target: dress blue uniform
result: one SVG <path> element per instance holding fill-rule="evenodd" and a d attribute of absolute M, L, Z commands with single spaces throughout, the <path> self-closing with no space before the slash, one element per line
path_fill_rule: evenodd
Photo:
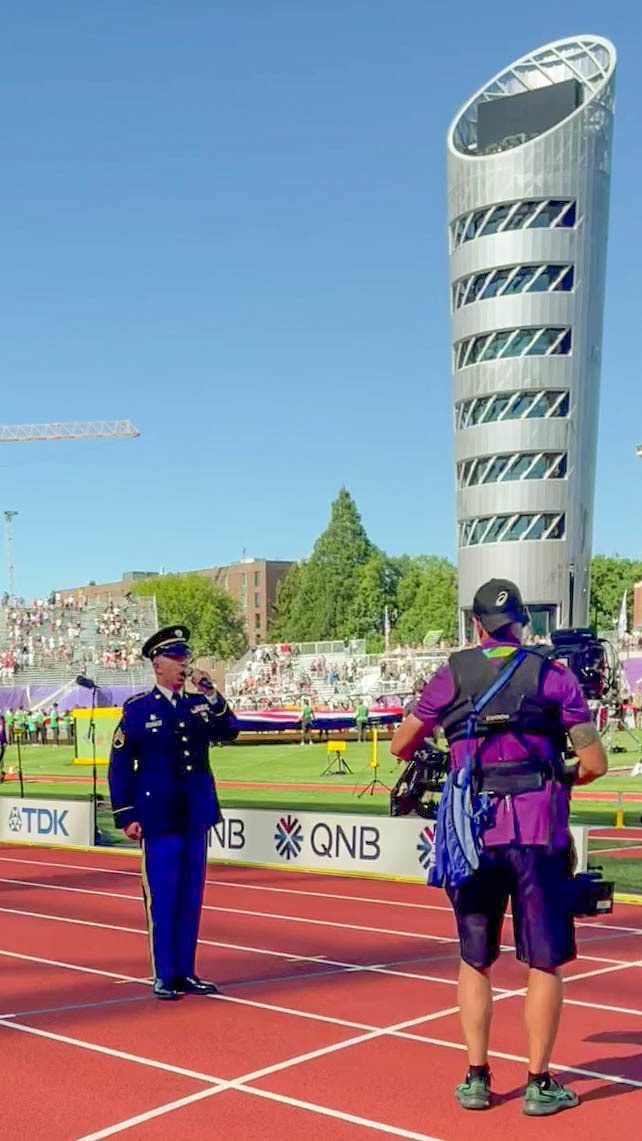
<path fill-rule="evenodd" d="M 124 703 L 122 718 L 113 736 L 109 773 L 112 806 L 116 827 L 125 828 L 137 821 L 142 827 L 142 874 L 153 970 L 158 997 L 175 997 L 180 992 L 206 990 L 194 974 L 195 957 L 205 878 L 208 830 L 222 819 L 209 759 L 209 744 L 237 737 L 235 719 L 223 695 L 171 693 L 156 686 L 150 692 L 135 696 Z M 189 635 L 184 627 L 159 631 L 143 648 L 144 655 L 153 657 L 155 647 L 167 644 L 167 633 Z M 216 993 L 212 984 L 208 992 Z"/>

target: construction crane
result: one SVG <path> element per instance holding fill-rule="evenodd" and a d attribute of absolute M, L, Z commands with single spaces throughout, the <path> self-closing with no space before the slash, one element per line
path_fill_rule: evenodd
<path fill-rule="evenodd" d="M 70 439 L 127 438 L 136 438 L 141 434 L 129 420 L 98 420 L 92 421 L 13 425 L 0 425 L 0 443 L 38 442 Z M 18 512 L 4 509 L 6 580 L 7 591 L 12 598 L 15 593 L 13 553 L 13 519 Z"/>
<path fill-rule="evenodd" d="M 119 420 L 113 421 L 100 420 L 84 422 L 56 423 L 13 425 L 0 425 L 0 443 L 30 442 L 67 439 L 138 437 L 141 433 L 127 420 Z"/>

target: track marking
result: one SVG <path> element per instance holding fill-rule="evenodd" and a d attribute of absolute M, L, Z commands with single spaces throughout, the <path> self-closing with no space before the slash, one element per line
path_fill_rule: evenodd
<path fill-rule="evenodd" d="M 0 1025 L 6 1028 L 57 1042 L 151 1068 L 168 1072 L 210 1084 L 220 1084 L 221 1079 L 208 1074 L 141 1056 L 69 1036 L 46 1030 L 10 1020 L 0 1019 Z"/>
<path fill-rule="evenodd" d="M 383 1027 L 313 1051 L 308 1052 L 220 1084 L 216 1088 L 160 1107 L 83 1137 L 77 1141 L 100 1141 L 146 1121 L 170 1112 L 207 1096 L 214 1096 L 227 1090 L 250 1093 L 256 1096 L 268 1096 L 270 1100 L 286 1104 L 297 1104 L 311 1112 L 349 1121 L 395 1136 L 409 1138 L 413 1141 L 439 1141 L 428 1137 L 362 1118 L 356 1119 L 349 1114 L 311 1103 L 300 1103 L 284 1095 L 256 1089 L 250 1083 L 274 1074 L 363 1043 L 390 1035 L 401 1036 L 401 1032 L 426 1021 L 432 1021 L 458 1011 L 453 1007 L 422 1017 Z M 610 1081 L 635 1088 L 642 1088 L 642 1083 L 635 1080 L 574 1067 L 555 1064 L 556 1069 L 603 1081 Z M 432 1045 L 465 1051 L 466 1046 L 446 1040 L 420 1037 L 420 1041 Z M 527 1059 L 520 1056 L 491 1051 L 492 1056 L 511 1061 L 525 1063 Z M 511 997 L 519 992 L 506 992 L 502 997 Z"/>
<path fill-rule="evenodd" d="M 370 934 L 379 934 L 414 938 L 432 942 L 449 943 L 456 941 L 452 937 L 438 936 L 423 933 L 353 924 L 349 924 L 336 921 L 242 909 L 203 904 L 202 910 L 219 913 L 244 916 L 270 921 L 275 920 L 347 930 L 361 931 Z M 91 889 L 49 884 L 35 881 L 0 878 L 0 883 L 46 890 L 132 901 L 140 903 L 140 895 L 121 893 Z"/>
<path fill-rule="evenodd" d="M 112 1006 L 119 1006 L 148 1000 L 148 995 L 129 996 L 118 998 L 67 1004 L 62 1006 L 23 1010 L 15 1012 L 0 1013 L 0 1020 L 33 1017 L 82 1010 L 95 1009 Z"/>
<path fill-rule="evenodd" d="M 370 904 L 426 911 L 434 911 L 452 914 L 452 908 L 447 905 L 427 904 L 385 899 L 381 897 L 359 896 L 335 892 L 327 892 L 235 882 L 230 882 L 226 880 L 206 879 L 206 885 L 222 887 L 231 890 L 241 890 L 272 893 Z M 51 860 L 36 860 L 0 855 L 0 861 L 43 867 L 54 867 L 66 870 L 77 870 L 112 875 L 140 878 L 140 871 L 102 867 L 97 864 L 91 865 L 68 863 Z M 596 927 L 642 935 L 642 928 L 621 926 L 613 924 L 576 920 L 575 927 L 591 929 Z M 136 850 L 120 852 L 120 856 L 136 859 L 140 855 Z M 276 874 L 287 874 L 294 869 L 275 869 Z M 422 887 L 420 880 L 413 886 Z M 248 866 L 245 870 L 252 872 L 252 868 Z"/>
<path fill-rule="evenodd" d="M 79 926 L 138 935 L 148 938 L 148 932 L 144 929 L 74 918 L 13 908 L 0 907 L 2 913 Z M 452 982 L 441 977 L 409 972 L 373 965 L 347 961 L 326 959 L 322 961 L 329 966 L 336 967 L 346 972 L 357 971 L 385 974 L 394 977 L 416 979 L 428 982 Z M 293 953 L 199 938 L 199 946 L 208 946 L 245 953 L 274 957 L 288 961 L 305 962 L 308 958 Z M 319 971 L 313 977 L 324 977 L 327 972 Z M 310 957 L 310 963 L 318 963 L 317 957 Z M 445 956 L 438 956 L 435 961 L 442 961 Z M 141 981 L 137 979 L 127 979 L 124 981 Z M 274 981 L 279 981 L 279 976 L 275 976 Z M 447 940 L 453 944 L 457 940 Z"/>
<path fill-rule="evenodd" d="M 145 929 L 124 926 L 30 911 L 23 909 L 0 907 L 0 913 L 10 914 L 92 928 L 141 935 L 148 939 L 148 934 Z M 337 967 L 347 971 L 359 971 L 439 983 L 452 983 L 453 981 L 442 977 L 347 961 L 333 960 L 328 958 L 324 961 L 328 966 Z M 292 953 L 199 938 L 199 946 L 208 946 L 283 959 L 287 961 L 307 961 L 302 956 Z M 633 964 L 628 961 L 588 955 L 578 955 L 577 961 L 595 962 L 625 967 Z M 511 951 L 515 948 L 510 944 L 502 944 L 502 951 Z M 452 945 L 457 944 L 458 940 L 455 938 L 442 940 Z M 440 961 L 451 956 L 436 956 L 434 961 Z M 323 977 L 326 972 L 318 971 L 318 978 Z M 311 962 L 317 962 L 316 958 L 310 957 Z M 431 962 L 433 958 L 428 958 L 426 962 Z"/>
<path fill-rule="evenodd" d="M 455 936 L 436 936 L 421 932 L 414 932 L 344 923 L 336 921 L 233 908 L 204 904 L 202 910 L 263 919 L 298 923 L 378 934 L 397 936 L 431 942 L 454 944 L 459 941 Z M 141 898 L 138 894 L 122 893 L 61 885 L 54 885 L 37 881 L 12 879 L 0 877 L 0 883 L 31 888 L 123 900 L 139 903 Z M 619 927 L 614 924 L 584 924 L 589 930 L 599 926 L 601 931 L 628 933 L 642 936 L 642 929 Z M 607 936 L 600 936 L 586 942 L 596 942 Z"/>

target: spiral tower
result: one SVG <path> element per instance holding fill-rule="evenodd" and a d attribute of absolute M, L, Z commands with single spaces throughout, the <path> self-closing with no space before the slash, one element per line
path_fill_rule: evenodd
<path fill-rule="evenodd" d="M 478 91 L 457 114 L 448 133 L 448 193 L 458 546 L 460 634 L 467 637 L 473 596 L 479 583 L 496 575 L 519 583 L 536 632 L 587 622 L 603 318 L 616 51 L 608 40 L 589 35 L 553 42 L 518 59 Z"/>

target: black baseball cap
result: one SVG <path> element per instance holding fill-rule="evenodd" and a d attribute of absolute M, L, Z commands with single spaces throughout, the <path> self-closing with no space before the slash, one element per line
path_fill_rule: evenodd
<path fill-rule="evenodd" d="M 490 634 L 512 623 L 518 623 L 524 626 L 529 623 L 530 617 L 522 598 L 519 588 L 512 581 L 496 578 L 484 583 L 476 592 L 473 602 L 473 614 L 479 618 L 485 630 Z"/>

